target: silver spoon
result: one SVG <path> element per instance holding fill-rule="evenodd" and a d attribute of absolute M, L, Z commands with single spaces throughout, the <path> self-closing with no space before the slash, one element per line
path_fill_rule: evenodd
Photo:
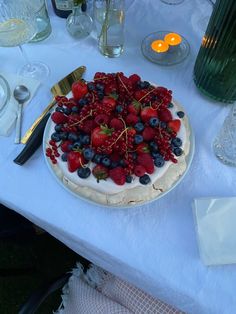
<path fill-rule="evenodd" d="M 30 97 L 30 92 L 28 88 L 26 86 L 22 85 L 17 85 L 19 86 L 16 86 L 13 93 L 14 97 L 18 102 L 17 120 L 16 123 L 16 132 L 15 143 L 18 144 L 20 143 L 21 139 L 21 131 L 22 115 L 22 111 L 23 105 Z"/>

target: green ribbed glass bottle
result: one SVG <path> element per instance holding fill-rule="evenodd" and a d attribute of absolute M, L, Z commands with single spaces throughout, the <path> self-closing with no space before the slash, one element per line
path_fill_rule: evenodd
<path fill-rule="evenodd" d="M 236 0 L 217 0 L 206 30 L 194 67 L 194 81 L 199 90 L 208 96 L 216 100 L 227 103 L 233 103 L 236 99 Z"/>

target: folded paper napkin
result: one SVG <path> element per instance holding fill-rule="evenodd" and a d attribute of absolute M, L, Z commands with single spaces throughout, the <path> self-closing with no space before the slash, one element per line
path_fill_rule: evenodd
<path fill-rule="evenodd" d="M 133 313 L 138 314 L 184 314 L 184 313 L 159 300 L 154 298 L 143 291 L 137 288 L 106 271 L 94 265 L 93 264 L 85 274 L 82 266 L 79 262 L 76 268 L 74 268 L 68 283 L 63 287 L 62 303 L 58 310 L 54 314 L 75 314 L 79 313 L 88 314 L 118 314 L 129 314 Z"/>
<path fill-rule="evenodd" d="M 17 115 L 17 111 L 18 105 L 17 101 L 14 99 L 13 94 L 14 88 L 18 85 L 24 85 L 29 89 L 31 94 L 30 98 L 24 105 L 24 106 L 31 101 L 31 100 L 38 88 L 40 84 L 40 82 L 34 79 L 28 78 L 23 77 L 15 74 L 5 73 L 0 73 L 8 82 L 11 92 L 11 97 L 8 103 L 2 109 L 2 111 L 0 107 L 0 136 L 9 136 L 14 128 Z"/>
<path fill-rule="evenodd" d="M 236 226 L 236 197 L 232 197 L 230 198 L 203 198 L 195 199 L 193 203 L 193 209 L 196 225 L 196 229 L 199 247 L 200 255 L 205 265 L 227 264 L 236 263 L 236 238 L 235 234 Z"/>

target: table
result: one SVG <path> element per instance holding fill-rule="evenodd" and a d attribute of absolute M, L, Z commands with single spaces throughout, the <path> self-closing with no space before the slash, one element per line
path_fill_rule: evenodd
<path fill-rule="evenodd" d="M 215 157 L 212 151 L 211 144 L 230 107 L 207 99 L 198 92 L 192 80 L 192 71 L 203 32 L 200 24 L 196 23 L 196 13 L 201 12 L 204 0 L 186 1 L 180 6 L 168 6 L 156 0 L 131 0 L 127 2 L 125 52 L 119 59 L 106 59 L 98 52 L 94 35 L 78 42 L 71 38 L 65 28 L 65 20 L 55 16 L 49 2 L 49 10 L 53 31 L 52 35 L 43 42 L 35 44 L 27 44 L 25 48 L 30 58 L 42 60 L 51 66 L 51 76 L 43 82 L 37 94 L 25 110 L 23 125 L 23 132 L 27 129 L 51 99 L 50 87 L 80 64 L 88 66 L 85 78 L 90 79 L 96 71 L 112 72 L 121 71 L 127 74 L 139 73 L 142 78 L 170 88 L 174 93 L 174 97 L 184 106 L 189 117 L 196 137 L 196 147 L 194 159 L 191 167 L 181 184 L 164 197 L 151 204 L 128 209 L 109 209 L 93 205 L 79 199 L 72 195 L 58 184 L 47 168 L 41 149 L 22 167 L 11 162 L 21 150 L 23 146 L 14 144 L 14 135 L 0 139 L 0 202 L 26 217 L 47 231 L 76 252 L 98 265 L 143 289 L 162 300 L 188 313 L 200 314 L 236 314 L 236 299 L 235 295 L 236 265 L 212 267 L 204 266 L 199 256 L 191 205 L 193 198 L 207 196 L 235 196 L 236 170 L 221 164 Z M 191 46 L 191 54 L 184 63 L 171 67 L 161 67 L 147 61 L 142 55 L 140 49 L 141 40 L 148 34 L 158 30 L 174 30 L 187 38 Z M 1 70 L 14 73 L 23 61 L 17 48 L 0 48 Z M 210 14 L 209 5 L 204 12 Z"/>

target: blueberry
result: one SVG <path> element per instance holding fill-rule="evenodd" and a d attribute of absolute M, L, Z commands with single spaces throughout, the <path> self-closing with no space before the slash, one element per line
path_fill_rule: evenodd
<path fill-rule="evenodd" d="M 85 98 L 81 98 L 78 102 L 79 105 L 82 106 L 86 105 L 88 102 L 89 101 Z"/>
<path fill-rule="evenodd" d="M 146 174 L 144 175 L 139 178 L 139 182 L 144 185 L 146 185 L 151 182 L 150 176 Z"/>
<path fill-rule="evenodd" d="M 66 132 L 60 132 L 59 135 L 61 140 L 67 140 L 68 137 L 68 133 Z"/>
<path fill-rule="evenodd" d="M 99 83 L 97 84 L 96 85 L 96 90 L 98 91 L 102 91 L 103 93 L 104 89 L 104 85 Z"/>
<path fill-rule="evenodd" d="M 176 149 L 175 147 L 173 151 L 176 156 L 181 156 L 183 152 L 183 151 L 180 147 L 176 147 Z"/>
<path fill-rule="evenodd" d="M 68 153 L 63 153 L 61 156 L 62 161 L 66 162 L 67 161 L 67 157 Z"/>
<path fill-rule="evenodd" d="M 88 135 L 84 135 L 81 140 L 82 144 L 87 145 L 90 143 L 90 136 Z"/>
<path fill-rule="evenodd" d="M 135 144 L 139 144 L 143 142 L 143 136 L 138 134 L 137 133 L 134 137 L 134 140 Z"/>
<path fill-rule="evenodd" d="M 86 160 L 92 160 L 95 154 L 93 150 L 94 149 L 89 148 L 85 148 L 83 151 L 83 155 Z"/>
<path fill-rule="evenodd" d="M 150 85 L 150 83 L 146 81 L 139 81 L 137 84 L 137 86 L 141 89 L 145 89 L 149 87 Z"/>
<path fill-rule="evenodd" d="M 156 167 L 160 168 L 164 165 L 165 161 L 161 155 L 159 156 L 158 156 L 154 159 L 154 163 Z"/>
<path fill-rule="evenodd" d="M 152 152 L 158 152 L 158 146 L 156 142 L 152 141 L 149 143 L 149 146 Z"/>
<path fill-rule="evenodd" d="M 149 124 L 151 127 L 156 127 L 157 126 L 159 122 L 158 118 L 154 117 L 152 117 L 151 119 L 150 117 Z"/>
<path fill-rule="evenodd" d="M 81 146 L 82 146 L 80 141 L 78 140 L 76 141 L 72 144 L 72 149 L 76 149 L 74 150 L 81 148 Z"/>
<path fill-rule="evenodd" d="M 74 113 L 78 113 L 79 112 L 79 108 L 77 106 L 73 106 L 71 109 L 72 112 Z"/>
<path fill-rule="evenodd" d="M 63 110 L 66 115 L 70 115 L 71 113 L 71 109 L 69 108 L 64 108 L 64 110 Z"/>
<path fill-rule="evenodd" d="M 112 169 L 116 168 L 119 164 L 117 161 L 112 161 L 110 167 Z"/>
<path fill-rule="evenodd" d="M 87 87 L 89 91 L 93 91 L 95 88 L 94 84 L 91 82 L 90 81 L 87 85 Z"/>
<path fill-rule="evenodd" d="M 103 157 L 103 155 L 97 154 L 95 154 L 95 156 L 93 158 L 94 163 L 99 164 L 100 164 Z"/>
<path fill-rule="evenodd" d="M 52 132 L 51 138 L 53 141 L 58 142 L 61 140 L 60 135 L 59 133 L 55 132 L 53 134 Z"/>
<path fill-rule="evenodd" d="M 160 122 L 160 127 L 164 129 L 167 127 L 167 123 L 163 121 Z"/>
<path fill-rule="evenodd" d="M 134 127 L 137 132 L 142 132 L 144 128 L 144 124 L 141 122 L 139 122 L 135 124 Z"/>
<path fill-rule="evenodd" d="M 64 113 L 64 111 L 63 107 L 56 107 L 55 111 Z"/>
<path fill-rule="evenodd" d="M 131 175 L 127 175 L 126 178 L 126 183 L 130 183 L 134 180 L 133 179 Z"/>
<path fill-rule="evenodd" d="M 104 157 L 104 159 L 103 157 L 101 161 L 102 165 L 104 165 L 106 167 L 110 167 L 111 163 L 111 161 L 108 157 Z"/>
<path fill-rule="evenodd" d="M 185 115 L 186 114 L 182 111 L 178 111 L 177 114 L 179 118 L 183 118 Z"/>
<path fill-rule="evenodd" d="M 98 99 L 101 100 L 104 98 L 104 93 L 102 91 L 98 91 L 97 95 L 98 93 Z"/>
<path fill-rule="evenodd" d="M 73 142 L 79 141 L 78 140 L 79 138 L 77 134 L 72 132 L 71 131 L 68 135 L 68 140 L 72 141 Z"/>
<path fill-rule="evenodd" d="M 91 172 L 90 168 L 86 167 L 82 167 L 78 169 L 77 172 L 78 176 L 81 178 L 85 179 L 89 177 L 91 173 Z"/>
<path fill-rule="evenodd" d="M 168 108 L 173 108 L 174 107 L 173 103 L 170 102 L 168 105 Z"/>
<path fill-rule="evenodd" d="M 54 128 L 56 132 L 60 132 L 63 126 L 62 124 L 57 124 L 57 126 L 56 124 Z"/>
<path fill-rule="evenodd" d="M 117 105 L 115 109 L 116 109 L 116 112 L 121 113 L 123 111 L 123 107 L 121 105 Z"/>
<path fill-rule="evenodd" d="M 176 137 L 177 138 L 173 138 L 171 142 L 171 144 L 175 147 L 180 147 L 182 144 L 182 140 L 180 138 Z"/>
<path fill-rule="evenodd" d="M 133 160 L 136 160 L 137 158 L 137 153 L 136 152 L 132 152 L 132 156 Z"/>
<path fill-rule="evenodd" d="M 122 159 L 119 161 L 119 165 L 122 167 L 125 167 L 127 164 L 124 159 Z"/>

